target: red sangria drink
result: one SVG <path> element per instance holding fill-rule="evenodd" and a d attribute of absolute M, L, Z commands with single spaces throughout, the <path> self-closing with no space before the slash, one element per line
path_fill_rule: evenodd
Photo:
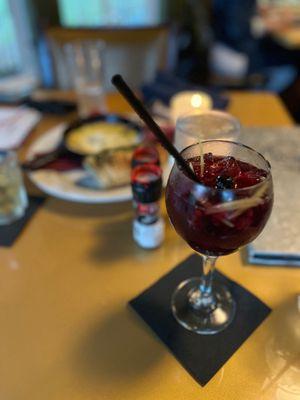
<path fill-rule="evenodd" d="M 257 151 L 238 143 L 219 140 L 210 140 L 202 143 L 193 145 L 183 150 L 181 154 L 194 172 L 197 180 L 192 180 L 175 164 L 171 172 L 166 189 L 166 204 L 169 217 L 176 231 L 194 250 L 203 256 L 203 276 L 199 278 L 193 278 L 181 284 L 174 294 L 172 301 L 172 308 L 174 316 L 186 328 L 202 334 L 212 334 L 221 331 L 232 321 L 235 311 L 235 304 L 228 290 L 212 281 L 212 274 L 217 257 L 231 253 L 254 240 L 263 229 L 271 213 L 273 201 L 273 191 L 272 180 L 269 163 Z"/>

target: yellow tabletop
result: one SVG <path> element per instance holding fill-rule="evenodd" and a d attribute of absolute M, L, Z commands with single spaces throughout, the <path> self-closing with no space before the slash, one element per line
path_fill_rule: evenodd
<path fill-rule="evenodd" d="M 127 307 L 127 302 L 163 275 L 192 252 L 167 222 L 166 239 L 162 247 L 152 251 L 142 250 L 134 244 L 131 233 L 132 211 L 130 202 L 108 205 L 80 205 L 49 198 L 26 227 L 22 234 L 11 248 L 0 248 L 0 400 L 124 400 L 140 399 L 197 400 L 300 399 L 299 384 L 299 352 L 293 312 L 297 304 L 293 296 L 300 291 L 300 270 L 289 268 L 255 267 L 245 264 L 240 252 L 218 260 L 218 268 L 230 277 L 245 286 L 272 308 L 287 307 L 272 313 L 211 380 L 204 388 L 198 385 L 143 322 Z M 291 119 L 277 97 L 266 93 L 232 93 L 229 110 L 248 126 L 292 125 Z M 63 119 L 56 117 L 46 117 L 36 128 L 24 147 L 44 131 Z M 108 97 L 110 109 L 114 111 L 127 111 L 127 106 L 116 94 Z M 289 394 L 291 384 L 296 395 Z M 286 397 L 279 397 L 283 391 Z"/>

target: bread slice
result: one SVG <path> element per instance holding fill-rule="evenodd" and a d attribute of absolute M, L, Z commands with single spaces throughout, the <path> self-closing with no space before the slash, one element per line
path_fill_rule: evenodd
<path fill-rule="evenodd" d="M 89 156 L 84 159 L 83 166 L 93 177 L 98 183 L 100 189 L 106 189 L 126 185 L 130 183 L 131 161 L 132 156 L 135 146 L 130 146 L 128 147 L 122 147 L 112 150 L 106 150 L 97 155 Z"/>

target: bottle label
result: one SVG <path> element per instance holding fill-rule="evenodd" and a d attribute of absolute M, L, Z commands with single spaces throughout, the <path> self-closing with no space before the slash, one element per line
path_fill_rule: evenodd
<path fill-rule="evenodd" d="M 137 220 L 134 220 L 133 225 L 133 237 L 137 244 L 143 248 L 148 249 L 156 248 L 163 242 L 164 238 L 165 230 L 165 226 L 164 222 L 162 218 L 159 218 L 154 224 L 146 225 Z"/>

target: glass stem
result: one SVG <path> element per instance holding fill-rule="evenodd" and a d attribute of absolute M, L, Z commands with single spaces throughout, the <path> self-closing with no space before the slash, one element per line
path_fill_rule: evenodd
<path fill-rule="evenodd" d="M 203 269 L 202 282 L 200 286 L 200 289 L 203 296 L 210 296 L 212 292 L 212 283 L 213 273 L 215 268 L 215 264 L 217 259 L 217 257 L 213 256 L 206 256 L 202 255 L 203 263 Z"/>
<path fill-rule="evenodd" d="M 195 311 L 206 315 L 214 309 L 216 305 L 216 300 L 214 296 L 212 288 L 212 284 L 213 274 L 217 257 L 211 256 L 202 256 L 203 262 L 203 274 L 201 278 L 201 282 L 198 288 L 193 290 L 189 294 L 189 301 L 190 305 Z"/>

